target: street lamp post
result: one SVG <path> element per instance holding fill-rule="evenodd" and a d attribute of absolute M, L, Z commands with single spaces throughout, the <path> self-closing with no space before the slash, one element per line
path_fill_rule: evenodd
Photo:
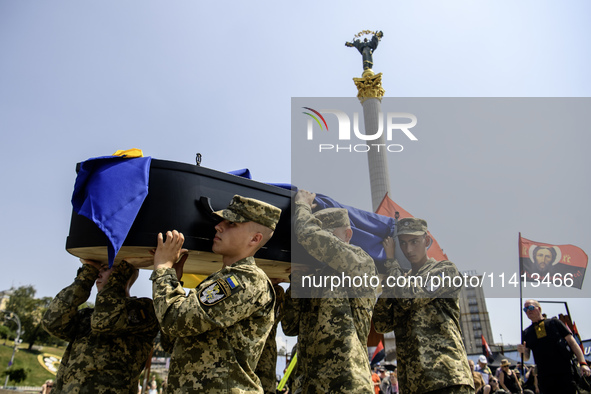
<path fill-rule="evenodd" d="M 18 328 L 17 329 L 17 336 L 14 342 L 13 352 L 10 361 L 8 365 L 8 368 L 12 366 L 14 359 L 17 347 L 19 343 L 21 332 L 21 323 L 19 317 L 15 313 L 7 311 L 2 311 L 9 314 L 9 315 L 6 320 L 14 320 L 17 324 Z M 6 389 L 9 379 L 10 375 L 8 374 L 7 373 L 5 382 L 4 387 Z"/>

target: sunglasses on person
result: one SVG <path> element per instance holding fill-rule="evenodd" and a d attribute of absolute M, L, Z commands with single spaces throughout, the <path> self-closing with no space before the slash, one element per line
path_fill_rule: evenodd
<path fill-rule="evenodd" d="M 494 379 L 492 379 L 491 378 L 490 383 L 498 383 L 498 381 Z"/>
<path fill-rule="evenodd" d="M 523 308 L 524 313 L 525 312 L 531 311 L 535 310 L 536 306 L 532 305 L 530 305 Z"/>

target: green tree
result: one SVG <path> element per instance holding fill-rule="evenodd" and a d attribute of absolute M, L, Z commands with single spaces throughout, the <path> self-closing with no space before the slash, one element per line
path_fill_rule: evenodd
<path fill-rule="evenodd" d="M 19 383 L 23 381 L 27 378 L 29 370 L 26 369 L 21 367 L 18 368 L 14 367 L 10 367 L 5 370 L 2 374 L 3 375 L 1 376 L 5 378 L 8 374 L 9 376 L 9 381 L 11 381 L 15 383 Z"/>
<path fill-rule="evenodd" d="M 22 328 L 21 339 L 25 342 L 29 343 L 29 349 L 30 351 L 36 341 L 43 341 L 49 338 L 49 334 L 42 328 L 41 321 L 44 314 L 52 298 L 48 297 L 44 297 L 40 299 L 35 299 L 36 289 L 31 285 L 26 286 L 22 286 L 14 290 L 6 306 L 6 310 L 17 314 L 20 319 Z M 16 330 L 16 323 L 13 322 L 14 328 Z"/>
<path fill-rule="evenodd" d="M 14 339 L 14 333 L 7 327 L 3 325 L 1 326 L 0 327 L 0 339 Z"/>

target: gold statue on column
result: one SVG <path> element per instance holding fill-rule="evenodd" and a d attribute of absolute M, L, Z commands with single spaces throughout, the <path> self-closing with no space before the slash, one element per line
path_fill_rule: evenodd
<path fill-rule="evenodd" d="M 369 98 L 376 98 L 381 100 L 385 93 L 381 83 L 381 79 L 382 73 L 374 74 L 372 69 L 373 65 L 373 53 L 376 49 L 383 35 L 382 31 L 375 32 L 367 30 L 363 30 L 354 36 L 353 42 L 345 42 L 346 47 L 355 47 L 362 54 L 363 66 L 364 71 L 361 78 L 353 78 L 358 90 L 358 98 L 362 103 Z M 360 37 L 365 36 L 372 35 L 371 40 L 366 37 L 361 42 Z"/>

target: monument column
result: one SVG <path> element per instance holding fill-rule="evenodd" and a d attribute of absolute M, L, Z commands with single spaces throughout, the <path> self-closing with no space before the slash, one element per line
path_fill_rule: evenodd
<path fill-rule="evenodd" d="M 358 98 L 363 106 L 364 131 L 366 135 L 374 135 L 378 130 L 382 121 L 382 132 L 379 138 L 367 143 L 372 147 L 368 152 L 368 158 L 372 205 L 374 213 L 386 194 L 390 192 L 389 175 L 386 152 L 386 142 L 384 136 L 384 121 L 381 109 L 381 101 L 385 93 L 382 84 L 382 73 L 375 74 L 372 69 L 373 65 L 373 54 L 383 34 L 381 31 L 376 33 L 369 31 L 362 31 L 354 37 L 359 37 L 363 35 L 373 34 L 371 41 L 366 38 L 362 41 L 356 39 L 352 42 L 344 44 L 349 47 L 356 47 L 362 55 L 364 71 L 361 78 L 352 78 L 358 90 Z"/>

